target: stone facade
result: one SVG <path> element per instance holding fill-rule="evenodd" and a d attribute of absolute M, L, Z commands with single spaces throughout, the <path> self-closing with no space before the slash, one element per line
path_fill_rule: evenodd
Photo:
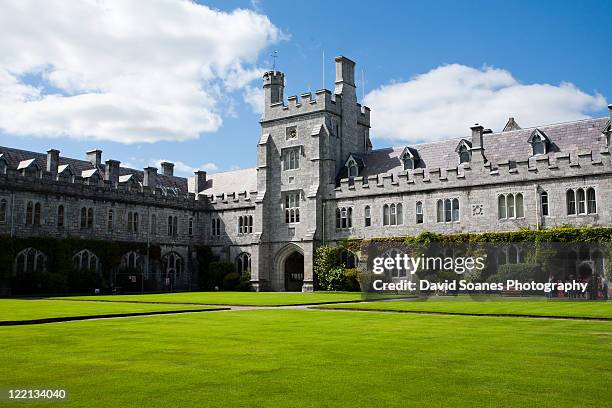
<path fill-rule="evenodd" d="M 370 139 L 370 109 L 357 103 L 352 60 L 337 56 L 335 91 L 325 90 L 284 98 L 284 73 L 273 71 L 264 74 L 265 111 L 261 121 L 256 168 L 209 175 L 200 171 L 188 179 L 174 176 L 172 163 L 163 163 L 162 174 L 149 167 L 141 171 L 124 168 L 115 160 L 102 161 L 102 151 L 87 152 L 87 160 L 64 159 L 57 150 L 49 150 L 46 155 L 0 147 L 0 233 L 18 237 L 40 236 L 142 242 L 162 247 L 162 256 L 173 254 L 180 259 L 181 266 L 165 264 L 150 274 L 167 282 L 170 273 L 175 288 L 190 288 L 196 268 L 194 246 L 207 244 L 221 260 L 235 263 L 238 269 L 250 268 L 253 290 L 313 290 L 313 256 L 316 245 L 334 243 L 341 239 L 415 235 L 425 230 L 443 233 L 501 231 L 562 225 L 591 226 L 610 226 L 612 211 L 606 204 L 612 201 L 612 163 L 610 153 L 610 118 L 599 118 L 522 130 L 512 117 L 501 133 L 493 133 L 475 124 L 466 138 L 390 149 L 372 150 Z"/>

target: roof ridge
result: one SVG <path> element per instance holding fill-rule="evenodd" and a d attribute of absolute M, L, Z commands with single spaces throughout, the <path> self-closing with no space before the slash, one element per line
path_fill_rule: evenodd
<path fill-rule="evenodd" d="M 596 118 L 587 118 L 576 120 L 571 121 L 559 122 L 549 124 L 539 125 L 535 126 L 525 127 L 521 129 L 506 131 L 504 132 L 502 131 L 490 133 L 484 135 L 492 135 L 507 134 L 517 132 L 532 130 L 544 128 L 549 127 L 553 127 L 570 124 L 591 121 L 596 121 L 600 120 L 609 119 L 606 117 L 600 117 Z"/>

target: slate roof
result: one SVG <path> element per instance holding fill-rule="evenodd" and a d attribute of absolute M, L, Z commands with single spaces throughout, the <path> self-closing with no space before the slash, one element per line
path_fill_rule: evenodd
<path fill-rule="evenodd" d="M 17 168 L 21 162 L 34 159 L 41 169 L 46 169 L 46 153 L 41 153 L 0 146 L 0 153 L 7 161 L 9 167 Z M 178 189 L 182 192 L 187 193 L 187 179 L 182 177 L 172 176 L 166 176 L 158 173 L 157 178 L 157 186 L 168 188 Z M 94 166 L 89 161 L 63 157 L 60 157 L 58 168 L 65 165 L 70 165 L 76 174 L 83 174 L 84 171 L 93 170 Z M 124 167 L 120 167 L 120 175 L 133 175 L 138 183 L 143 181 L 143 171 Z M 104 173 L 105 165 L 101 163 L 100 170 Z"/>
<path fill-rule="evenodd" d="M 257 168 L 248 168 L 233 171 L 221 172 L 207 175 L 207 178 L 204 191 L 199 192 L 206 195 L 217 195 L 238 192 L 253 192 L 257 191 Z"/>
<path fill-rule="evenodd" d="M 521 129 L 495 133 L 483 134 L 483 141 L 484 153 L 488 161 L 494 165 L 507 160 L 516 161 L 525 161 L 532 155 L 532 147 L 527 141 L 532 133 L 536 128 L 545 133 L 550 140 L 549 154 L 585 151 L 599 151 L 599 138 L 609 118 L 597 118 Z M 412 144 L 408 146 L 417 150 L 420 158 L 419 168 L 455 168 L 459 162 L 458 155 L 455 150 L 462 138 L 470 141 L 471 137 L 467 137 L 420 144 Z M 404 171 L 400 156 L 406 146 L 378 149 L 360 156 L 365 164 L 361 175 L 365 176 L 388 173 L 400 173 Z"/>

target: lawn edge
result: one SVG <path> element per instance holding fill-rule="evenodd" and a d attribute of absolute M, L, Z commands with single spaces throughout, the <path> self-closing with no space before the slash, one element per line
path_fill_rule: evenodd
<path fill-rule="evenodd" d="M 572 316 L 550 315 L 519 314 L 501 313 L 477 313 L 455 312 L 427 311 L 403 310 L 396 310 L 369 308 L 328 307 L 312 306 L 308 309 L 317 310 L 335 310 L 348 311 L 371 312 L 396 313 L 407 314 L 417 314 L 440 315 L 462 316 L 483 317 L 535 318 L 538 319 L 576 320 L 599 321 L 612 322 L 612 318 L 587 316 Z"/>
<path fill-rule="evenodd" d="M 224 311 L 230 310 L 230 308 L 218 307 L 220 308 L 188 309 L 184 309 L 161 311 L 141 312 L 117 313 L 94 315 L 68 316 L 25 320 L 10 320 L 0 321 L 0 325 L 5 327 L 10 326 L 31 325 L 63 322 L 102 319 L 125 317 L 132 317 L 156 315 L 174 314 L 193 313 L 203 312 Z"/>
<path fill-rule="evenodd" d="M 63 301 L 103 302 L 114 303 L 147 304 L 181 305 L 210 306 L 233 307 L 240 307 L 238 306 L 250 307 L 275 308 L 293 306 L 313 306 L 331 304 L 329 305 L 338 304 L 363 303 L 363 299 L 336 301 L 327 301 L 304 303 L 298 303 L 268 304 L 231 303 L 206 303 L 184 302 L 147 301 L 127 300 L 95 299 L 79 299 L 57 298 L 29 298 L 33 299 Z M 390 300 L 387 298 L 382 298 L 380 299 L 375 299 L 365 300 L 365 302 L 372 302 Z M 401 298 L 394 298 L 399 299 L 413 298 L 411 297 Z"/>

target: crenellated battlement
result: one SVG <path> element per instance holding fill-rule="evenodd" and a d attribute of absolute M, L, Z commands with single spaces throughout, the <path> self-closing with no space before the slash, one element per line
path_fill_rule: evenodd
<path fill-rule="evenodd" d="M 242 191 L 240 192 L 223 193 L 214 195 L 206 195 L 205 197 L 207 202 L 213 210 L 217 211 L 221 210 L 236 209 L 250 207 L 255 207 L 255 203 L 257 196 L 257 191 Z"/>
<path fill-rule="evenodd" d="M 480 186 L 528 182 L 536 182 L 540 180 L 550 180 L 566 178 L 605 175 L 612 174 L 612 157 L 608 149 L 598 151 L 579 151 L 575 153 L 560 153 L 533 157 L 519 161 L 506 161 L 495 164 L 491 163 L 476 166 L 465 163 L 453 168 L 420 168 L 396 174 L 387 173 L 358 177 L 353 179 L 343 178 L 334 190 L 336 198 L 347 198 L 359 196 L 417 192 L 459 188 L 468 188 Z"/>
<path fill-rule="evenodd" d="M 53 194 L 76 197 L 82 199 L 103 200 L 175 208 L 182 208 L 192 210 L 200 209 L 204 203 L 198 203 L 194 193 L 165 189 L 159 187 L 155 188 L 144 186 L 139 183 L 125 183 L 115 184 L 110 181 L 100 180 L 93 182 L 76 175 L 70 180 L 56 180 L 49 172 L 44 172 L 40 175 L 23 175 L 17 172 L 8 170 L 6 174 L 0 176 L 0 185 L 3 189 L 44 194 Z"/>
<path fill-rule="evenodd" d="M 295 95 L 288 97 L 286 104 L 284 100 L 273 103 L 266 107 L 265 113 L 262 122 L 284 118 L 292 116 L 324 111 L 332 112 L 340 115 L 342 109 L 341 105 L 342 99 L 340 95 L 334 95 L 327 89 L 315 91 L 314 95 L 311 93 L 305 93 L 299 96 Z"/>
<path fill-rule="evenodd" d="M 211 210 L 234 209 L 248 207 L 254 207 L 257 195 L 256 191 L 231 192 L 214 195 L 197 194 L 169 189 L 147 187 L 139 183 L 125 183 L 115 184 L 111 182 L 102 180 L 92 183 L 81 177 L 75 176 L 70 180 L 56 180 L 49 172 L 42 172 L 42 175 L 24 175 L 8 169 L 6 174 L 0 176 L 0 184 L 3 189 L 36 193 L 41 194 L 54 194 L 82 199 L 100 200 L 190 210 Z"/>

